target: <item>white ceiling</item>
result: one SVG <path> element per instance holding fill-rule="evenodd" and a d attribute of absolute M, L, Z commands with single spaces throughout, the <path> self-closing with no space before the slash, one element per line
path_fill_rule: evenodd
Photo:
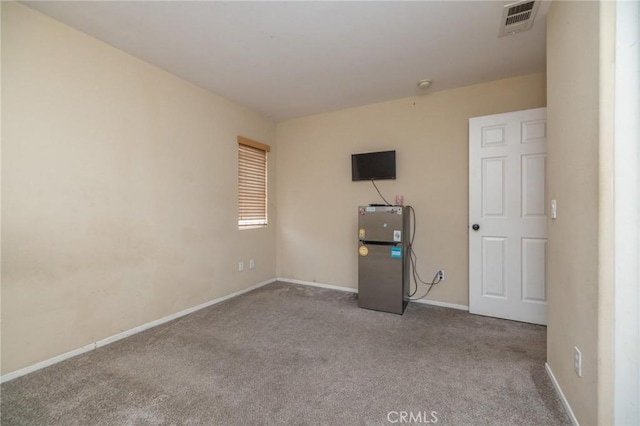
<path fill-rule="evenodd" d="M 430 77 L 434 82 L 428 93 L 436 91 L 545 70 L 545 18 L 549 3 L 541 4 L 532 30 L 499 39 L 498 34 L 503 5 L 509 3 L 500 1 L 344 2 L 154 2 L 139 1 L 119 2 L 106 1 L 72 2 L 42 1 L 25 4 L 103 41 L 275 120 L 285 119 L 405 97 L 417 94 L 416 81 Z"/>

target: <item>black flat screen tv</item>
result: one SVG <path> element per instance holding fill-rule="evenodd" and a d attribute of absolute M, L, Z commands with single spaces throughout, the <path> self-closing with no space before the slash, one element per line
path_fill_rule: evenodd
<path fill-rule="evenodd" d="M 370 153 L 352 154 L 352 181 L 388 179 L 396 179 L 396 165 L 395 158 L 396 150 L 391 151 L 375 152 Z"/>

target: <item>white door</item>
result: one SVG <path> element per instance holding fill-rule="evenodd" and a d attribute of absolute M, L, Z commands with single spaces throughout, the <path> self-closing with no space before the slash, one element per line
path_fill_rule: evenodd
<path fill-rule="evenodd" d="M 528 110 L 469 119 L 469 246 L 469 271 L 470 313 L 546 325 L 546 285 L 545 278 L 547 243 L 545 199 L 546 153 L 546 108 Z"/>

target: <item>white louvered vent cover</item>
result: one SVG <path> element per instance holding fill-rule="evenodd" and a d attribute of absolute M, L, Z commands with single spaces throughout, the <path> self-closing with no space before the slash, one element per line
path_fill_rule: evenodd
<path fill-rule="evenodd" d="M 500 29 L 499 36 L 504 36 L 513 34 L 519 32 L 528 30 L 532 27 L 534 20 L 540 1 L 541 0 L 525 0 L 508 4 L 503 7 L 502 19 Z"/>

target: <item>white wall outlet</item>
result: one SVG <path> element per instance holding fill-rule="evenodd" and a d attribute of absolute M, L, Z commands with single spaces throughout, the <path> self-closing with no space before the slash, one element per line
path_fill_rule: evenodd
<path fill-rule="evenodd" d="M 581 364 L 581 352 L 576 345 L 575 347 L 574 345 L 574 370 L 578 377 L 581 377 L 581 369 L 582 365 Z"/>
<path fill-rule="evenodd" d="M 551 200 L 551 217 L 552 219 L 556 219 L 557 217 L 557 201 L 555 200 Z"/>
<path fill-rule="evenodd" d="M 238 271 L 242 272 L 243 270 L 244 272 L 244 263 L 243 261 L 239 261 L 238 264 Z"/>
<path fill-rule="evenodd" d="M 255 265 L 254 259 L 250 259 L 249 262 L 249 267 L 250 269 L 254 269 Z"/>
<path fill-rule="evenodd" d="M 439 271 L 438 269 L 437 278 L 440 282 L 441 281 L 445 279 L 445 273 L 443 269 L 440 269 Z"/>

